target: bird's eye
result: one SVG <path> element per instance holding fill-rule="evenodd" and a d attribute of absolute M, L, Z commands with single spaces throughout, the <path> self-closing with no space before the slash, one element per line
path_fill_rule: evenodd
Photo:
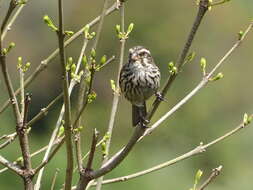
<path fill-rule="evenodd" d="M 138 55 L 142 57 L 145 55 L 145 52 L 142 52 Z"/>

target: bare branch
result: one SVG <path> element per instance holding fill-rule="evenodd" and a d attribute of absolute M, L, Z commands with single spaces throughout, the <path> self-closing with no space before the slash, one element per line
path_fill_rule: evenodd
<path fill-rule="evenodd" d="M 59 49 L 57 49 L 45 59 L 42 61 L 41 62 L 41 63 L 30 76 L 26 79 L 24 84 L 25 88 L 33 82 L 35 78 L 37 78 L 38 75 L 47 68 L 48 63 L 54 59 L 58 54 L 59 53 Z M 82 27 L 81 29 L 72 36 L 64 43 L 64 47 L 66 47 L 76 39 L 83 34 L 85 27 Z M 111 7 L 107 9 L 106 14 L 106 15 L 110 15 L 112 13 L 117 10 L 117 3 L 114 3 Z M 87 25 L 91 27 L 92 27 L 98 23 L 100 21 L 101 17 L 102 16 L 99 16 L 97 17 L 89 23 Z M 11 102 L 10 103 L 11 98 L 10 100 L 7 100 L 0 109 L 0 114 L 3 113 Z M 20 92 L 20 88 L 15 91 L 15 95 L 19 94 Z"/>
<path fill-rule="evenodd" d="M 64 119 L 65 123 L 64 126 L 64 130 L 66 138 L 65 137 L 66 142 L 67 160 L 66 172 L 65 181 L 65 190 L 70 190 L 71 188 L 73 172 L 73 161 L 74 163 L 73 156 L 72 142 L 71 119 L 71 112 L 70 97 L 68 89 L 69 89 L 68 74 L 66 68 L 66 61 L 64 43 L 65 32 L 64 29 L 63 6 L 62 0 L 58 0 L 58 6 L 59 30 L 57 31 L 59 44 L 59 49 L 60 59 L 62 70 L 62 85 L 64 100 L 65 112 Z"/>
<path fill-rule="evenodd" d="M 221 169 L 222 171 L 222 166 L 220 166 L 218 167 L 213 169 L 210 176 L 208 178 L 200 187 L 200 188 L 197 189 L 199 190 L 204 190 L 219 174 L 220 176 Z"/>
<path fill-rule="evenodd" d="M 59 169 L 57 168 L 54 176 L 52 181 L 50 190 L 54 190 L 54 188 L 57 176 L 59 172 Z"/>
<path fill-rule="evenodd" d="M 159 170 L 164 168 L 175 164 L 179 162 L 192 157 L 199 154 L 204 152 L 210 147 L 220 142 L 233 135 L 234 135 L 247 126 L 242 122 L 242 123 L 232 130 L 228 132 L 222 136 L 206 144 L 205 145 L 201 142 L 199 146 L 198 146 L 192 150 L 184 154 L 173 159 L 160 164 L 145 170 L 132 174 L 125 176 L 115 178 L 106 180 L 101 184 L 108 184 L 112 183 L 121 182 L 136 178 Z M 214 169 L 210 177 L 212 178 L 210 182 L 210 179 L 209 179 L 200 187 L 204 186 L 205 188 L 213 179 L 213 178 L 217 176 L 217 172 L 221 170 L 221 167 L 217 167 L 219 168 Z M 96 186 L 97 184 L 98 183 L 94 182 L 90 185 L 92 186 Z M 253 116 L 252 114 L 251 118 Z M 208 184 L 205 183 L 208 182 Z M 198 189 L 201 190 L 203 189 Z"/>
<path fill-rule="evenodd" d="M 23 170 L 17 165 L 7 160 L 3 157 L 0 155 L 0 164 L 1 164 L 13 171 L 17 174 L 21 176 L 23 176 Z"/>
<path fill-rule="evenodd" d="M 102 165 L 103 165 L 107 162 L 109 153 L 112 135 L 113 130 L 114 126 L 114 123 L 118 106 L 119 98 L 119 94 L 116 92 L 114 92 L 113 100 L 112 105 L 111 112 L 108 129 L 107 128 L 108 140 L 107 138 L 105 149 L 106 149 L 105 152 L 106 153 L 103 158 Z M 120 59 L 118 68 L 117 81 L 116 85 L 116 89 L 119 89 L 119 83 L 120 73 L 123 63 L 124 59 L 125 45 L 126 39 L 121 39 L 120 42 Z M 125 29 L 124 22 L 124 3 L 122 3 L 120 8 L 121 24 L 121 32 L 124 33 L 124 27 Z M 96 185 L 96 190 L 100 190 L 102 186 L 103 176 L 98 179 L 97 187 Z"/>
<path fill-rule="evenodd" d="M 187 55 L 192 44 L 198 29 L 204 16 L 208 9 L 209 1 L 210 0 L 200 0 L 198 12 L 195 19 L 191 30 L 189 34 L 185 44 L 179 57 L 176 65 L 179 72 L 181 70 L 184 64 L 185 59 Z M 162 97 L 166 97 L 165 96 L 172 85 L 172 84 L 178 75 L 178 73 L 176 73 L 174 74 L 169 76 L 164 87 L 163 88 L 161 93 Z M 161 98 L 156 98 L 156 99 L 152 105 L 152 106 L 147 116 L 147 120 L 150 120 L 156 111 L 159 106 L 161 102 Z"/>

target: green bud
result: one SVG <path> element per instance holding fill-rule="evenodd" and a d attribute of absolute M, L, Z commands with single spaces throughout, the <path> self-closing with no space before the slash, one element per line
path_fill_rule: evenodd
<path fill-rule="evenodd" d="M 132 31 L 134 27 L 134 24 L 132 22 L 128 27 L 126 35 L 128 36 Z"/>
<path fill-rule="evenodd" d="M 169 70 L 171 70 L 174 66 L 174 62 L 169 62 L 168 65 Z"/>
<path fill-rule="evenodd" d="M 15 43 L 13 42 L 11 42 L 8 47 L 9 48 L 4 48 L 3 51 L 4 56 L 5 55 L 11 51 L 15 46 Z"/>
<path fill-rule="evenodd" d="M 64 133 L 64 126 L 62 126 L 64 125 L 60 126 L 58 133 L 58 135 L 56 136 L 61 137 Z"/>
<path fill-rule="evenodd" d="M 221 73 L 219 73 L 214 77 L 209 80 L 211 81 L 216 81 L 223 78 L 224 77 L 223 73 L 219 72 Z"/>
<path fill-rule="evenodd" d="M 67 61 L 66 68 L 67 71 L 71 70 L 71 67 L 73 63 L 73 58 L 71 57 L 69 57 Z"/>
<path fill-rule="evenodd" d="M 90 34 L 91 38 L 93 38 L 96 34 L 96 32 L 93 32 Z"/>
<path fill-rule="evenodd" d="M 91 58 L 95 59 L 96 55 L 96 52 L 94 48 L 92 48 L 91 53 Z"/>
<path fill-rule="evenodd" d="M 96 99 L 97 95 L 94 91 L 92 92 L 88 95 L 88 103 L 91 103 Z"/>
<path fill-rule="evenodd" d="M 30 62 L 27 62 L 22 69 L 24 73 L 25 72 L 29 69 L 29 68 L 31 64 Z"/>
<path fill-rule="evenodd" d="M 208 10 L 210 11 L 211 10 L 213 1 L 212 0 L 208 0 Z"/>
<path fill-rule="evenodd" d="M 243 122 L 244 126 L 245 126 L 251 123 L 252 119 L 252 116 L 250 116 L 246 113 L 245 113 L 243 118 Z"/>
<path fill-rule="evenodd" d="M 76 69 L 76 65 L 74 64 L 72 64 L 71 67 L 71 72 L 74 73 L 75 73 Z"/>
<path fill-rule="evenodd" d="M 195 57 L 196 53 L 195 52 L 191 52 L 187 57 L 185 62 L 188 63 L 186 62 L 191 62 Z"/>
<path fill-rule="evenodd" d="M 103 55 L 100 61 L 101 66 L 102 65 L 106 63 L 107 58 L 105 54 L 104 57 Z"/>
<path fill-rule="evenodd" d="M 110 79 L 111 88 L 115 93 L 116 89 L 116 85 L 115 81 L 111 79 L 111 81 Z"/>
<path fill-rule="evenodd" d="M 103 157 L 107 156 L 107 152 L 106 149 L 107 151 L 106 145 L 105 141 L 104 143 L 103 141 L 101 144 L 102 155 Z"/>
<path fill-rule="evenodd" d="M 87 62 L 87 57 L 84 55 L 82 59 L 82 63 L 84 68 L 86 68 Z"/>
<path fill-rule="evenodd" d="M 195 190 L 197 189 L 197 185 L 203 173 L 201 170 L 198 170 L 195 176 L 194 185 L 192 189 Z"/>
<path fill-rule="evenodd" d="M 203 173 L 203 171 L 199 170 L 198 170 L 195 176 L 195 178 L 198 182 L 199 181 Z"/>
<path fill-rule="evenodd" d="M 32 63 L 28 62 L 24 65 L 28 68 L 29 68 L 31 64 Z"/>
<path fill-rule="evenodd" d="M 22 5 L 27 3 L 27 0 L 20 0 L 16 3 L 19 5 Z"/>
<path fill-rule="evenodd" d="M 90 26 L 88 25 L 87 24 L 84 28 L 84 35 L 86 39 L 88 39 Z"/>
<path fill-rule="evenodd" d="M 58 31 L 58 29 L 53 23 L 51 19 L 48 15 L 45 15 L 43 18 L 44 22 L 54 31 Z"/>
<path fill-rule="evenodd" d="M 5 47 L 3 50 L 3 54 L 6 55 L 8 51 Z"/>
<path fill-rule="evenodd" d="M 177 71 L 177 67 L 174 66 L 172 69 L 172 71 L 175 75 L 176 74 L 178 70 Z"/>
<path fill-rule="evenodd" d="M 202 57 L 200 61 L 200 64 L 203 75 L 205 75 L 206 71 L 206 63 L 207 65 L 206 59 Z"/>
<path fill-rule="evenodd" d="M 244 32 L 242 30 L 238 32 L 238 40 L 241 40 L 244 34 Z"/>
<path fill-rule="evenodd" d="M 23 65 L 22 61 L 22 57 L 18 57 L 18 61 L 17 68 L 20 69 L 22 68 L 22 63 Z"/>
<path fill-rule="evenodd" d="M 118 36 L 121 32 L 121 28 L 120 25 L 116 25 L 115 29 L 116 27 L 116 33 Z"/>
<path fill-rule="evenodd" d="M 64 33 L 68 36 L 71 36 L 75 33 L 72 31 L 65 31 Z"/>

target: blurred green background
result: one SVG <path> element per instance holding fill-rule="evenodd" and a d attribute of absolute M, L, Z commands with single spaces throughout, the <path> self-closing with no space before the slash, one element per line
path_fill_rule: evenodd
<path fill-rule="evenodd" d="M 253 93 L 252 85 L 253 57 L 253 33 L 251 32 L 243 44 L 224 64 L 220 69 L 225 75 L 224 79 L 211 83 L 166 121 L 151 135 L 138 144 L 124 162 L 104 178 L 110 178 L 130 174 L 153 166 L 176 157 L 194 148 L 201 142 L 207 143 L 230 130 L 240 123 L 245 112 L 252 113 L 253 109 L 252 101 Z M 253 130 L 251 127 L 242 131 L 230 138 L 210 148 L 203 154 L 196 156 L 172 166 L 139 178 L 125 182 L 103 186 L 104 190 L 123 189 L 143 189 L 150 190 L 163 188 L 187 190 L 192 187 L 196 171 L 200 169 L 204 171 L 204 180 L 208 176 L 212 168 L 223 165 L 222 173 L 209 188 L 213 190 L 224 189 L 234 190 L 243 189 L 252 189 L 253 165 L 253 150 L 252 146 Z M 137 1 L 129 0 L 126 4 L 126 24 L 134 22 L 135 26 L 126 45 L 126 56 L 128 48 L 137 45 L 143 45 L 150 49 L 156 63 L 162 71 L 162 85 L 168 76 L 167 62 L 176 60 L 182 48 L 188 34 L 197 11 L 197 7 L 194 0 L 186 1 Z M 173 85 L 166 98 L 169 101 L 162 104 L 152 121 L 153 122 L 167 111 L 196 86 L 201 79 L 199 59 L 204 56 L 208 61 L 208 69 L 211 69 L 233 44 L 237 37 L 238 32 L 245 29 L 253 18 L 253 7 L 252 0 L 232 1 L 223 5 L 215 7 L 207 13 L 191 49 L 197 54 L 193 63 L 185 66 L 183 71 Z M 27 76 L 57 47 L 57 37 L 43 22 L 42 17 L 47 14 L 56 21 L 57 17 L 57 1 L 44 0 L 42 1 L 29 1 L 27 5 L 8 34 L 4 44 L 14 41 L 17 46 L 9 55 L 7 60 L 14 86 L 18 87 L 17 57 L 22 56 L 24 60 L 32 62 L 32 66 Z M 94 88 L 98 96 L 96 101 L 88 106 L 83 118 L 83 124 L 85 128 L 83 132 L 83 152 L 87 151 L 90 145 L 91 131 L 95 126 L 102 136 L 107 129 L 112 99 L 112 91 L 110 87 L 110 79 L 115 79 L 118 66 L 119 43 L 115 33 L 115 25 L 120 23 L 119 12 L 115 12 L 111 15 L 106 17 L 101 39 L 98 45 L 98 55 L 117 55 L 117 60 L 112 63 L 96 74 Z M 45 72 L 40 75 L 26 91 L 33 94 L 29 118 L 31 118 L 59 94 L 61 89 L 59 60 L 57 56 L 49 65 Z M 65 1 L 65 29 L 77 31 L 101 12 L 103 1 L 88 1 L 77 0 L 73 1 Z M 130 104 L 121 97 L 112 139 L 111 153 L 114 153 L 127 142 L 133 131 L 131 124 Z M 62 101 L 48 113 L 48 117 L 35 124 L 30 137 L 31 148 L 32 152 L 47 144 L 51 133 L 55 125 Z M 56 182 L 56 189 L 60 188 L 64 179 L 66 158 L 64 147 L 59 153 L 47 166 L 43 178 L 42 189 L 49 189 L 56 167 L 61 170 Z M 22 189 L 22 181 L 10 171 L 0 174 L 0 189 Z M 10 108 L 0 116 L 0 135 L 7 134 L 15 131 L 15 125 L 13 121 L 12 111 Z M 20 156 L 20 151 L 17 147 L 18 141 L 0 151 L 1 155 L 13 161 Z M 83 40 L 79 37 L 66 49 L 67 55 L 77 60 Z M 2 75 L 0 75 L 0 106 L 8 97 Z M 1 21 L 5 13 L 8 1 L 1 1 L 0 15 Z M 100 167 L 101 155 L 98 151 L 94 168 Z M 33 159 L 33 166 L 37 165 L 42 158 L 42 154 Z M 72 99 L 75 106 L 76 92 Z M 79 175 L 75 174 L 75 182 Z"/>

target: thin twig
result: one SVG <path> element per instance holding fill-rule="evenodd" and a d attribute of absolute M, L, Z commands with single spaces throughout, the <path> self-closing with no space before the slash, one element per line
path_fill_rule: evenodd
<path fill-rule="evenodd" d="M 33 82 L 34 82 L 34 79 L 37 78 L 38 75 L 47 68 L 48 64 L 57 56 L 59 52 L 59 48 L 58 48 L 45 59 L 42 61 L 41 62 L 41 63 L 35 70 L 25 81 L 24 86 L 25 88 Z M 85 27 L 82 27 L 82 28 L 67 40 L 66 41 L 65 40 L 64 47 L 66 47 L 76 39 L 83 34 Z M 107 15 L 109 15 L 115 11 L 118 10 L 117 7 L 117 3 L 114 3 L 111 7 L 107 9 L 106 14 Z M 1 106 L 0 110 L 0 114 L 3 113 L 11 102 L 9 98 L 8 100 L 4 101 L 6 102 Z M 91 27 L 95 26 L 100 20 L 101 16 L 99 16 L 97 17 L 89 23 L 87 25 Z M 18 95 L 20 92 L 20 88 L 15 91 L 15 95 Z"/>
<path fill-rule="evenodd" d="M 204 190 L 219 174 L 220 176 L 221 169 L 222 171 L 222 166 L 220 166 L 218 167 L 213 169 L 210 176 L 208 178 L 198 189 L 199 190 Z"/>
<path fill-rule="evenodd" d="M 9 22 L 5 28 L 2 35 L 2 40 L 4 39 L 8 31 L 12 29 L 11 28 L 13 24 L 16 20 L 19 15 L 24 7 L 25 7 L 26 4 L 23 4 L 19 6 L 17 10 L 12 17 L 11 17 Z"/>
<path fill-rule="evenodd" d="M 13 171 L 17 174 L 21 176 L 23 176 L 23 170 L 17 165 L 7 160 L 2 156 L 0 154 L 0 164 L 1 164 Z"/>
<path fill-rule="evenodd" d="M 132 174 L 125 176 L 115 178 L 106 180 L 101 184 L 108 184 L 113 183 L 126 181 L 132 179 L 151 173 L 159 170 L 177 163 L 184 160 L 192 157 L 196 155 L 204 152 L 210 147 L 220 142 L 233 135 L 237 133 L 241 130 L 245 128 L 248 124 L 246 125 L 243 123 L 242 123 L 232 130 L 228 132 L 222 136 L 204 145 L 202 144 L 204 143 L 200 143 L 200 145 L 188 152 L 171 160 L 165 162 L 145 170 Z M 98 183 L 94 182 L 90 185 L 95 186 Z M 252 114 L 251 118 L 253 116 Z"/>
<path fill-rule="evenodd" d="M 31 154 L 31 158 L 47 150 L 48 146 L 49 145 L 43 147 Z M 57 139 L 55 140 L 53 145 L 57 145 L 61 143 L 62 141 L 61 137 L 60 139 Z M 8 170 L 8 168 L 6 167 L 0 170 L 0 174 Z M 17 164 L 19 161 L 21 157 L 17 159 L 15 159 L 17 160 L 13 162 L 13 164 Z"/>
<path fill-rule="evenodd" d="M 185 59 L 188 53 L 193 41 L 197 31 L 206 12 L 207 12 L 209 3 L 209 0 L 200 0 L 198 12 L 195 19 L 192 27 L 185 44 L 179 57 L 176 65 L 178 70 L 180 72 L 184 64 Z M 174 74 L 169 76 L 163 88 L 161 93 L 162 97 L 166 97 L 165 96 L 172 85 L 172 84 L 178 75 L 178 72 Z M 161 98 L 156 98 L 147 116 L 147 120 L 150 120 L 156 111 L 159 106 L 161 102 Z"/>
<path fill-rule="evenodd" d="M 54 142 L 58 132 L 60 125 L 61 125 L 65 110 L 65 106 L 63 105 L 62 107 L 56 123 L 56 126 L 51 136 L 47 150 L 43 159 L 43 160 L 47 160 Z M 41 178 L 42 180 L 43 170 L 44 172 L 43 168 L 42 168 L 39 173 L 38 176 L 35 187 L 35 190 L 39 190 L 40 186 Z M 69 93 L 71 96 L 72 91 L 76 84 L 77 83 L 75 79 L 72 79 L 69 86 Z M 81 62 L 78 62 L 75 72 L 75 74 L 77 74 L 79 73 L 79 69 L 81 65 Z M 86 43 L 85 48 L 87 45 Z"/>
<path fill-rule="evenodd" d="M 41 164 L 39 164 L 39 166 L 34 169 L 34 174 L 38 173 L 41 169 L 42 168 L 47 164 L 49 163 L 49 162 L 54 156 L 58 151 L 63 143 L 64 143 L 64 137 L 62 137 L 59 141 L 59 142 L 55 148 L 50 154 L 47 159 L 48 160 L 43 160 Z"/>
<path fill-rule="evenodd" d="M 163 116 L 149 128 L 145 131 L 143 131 L 143 133 L 139 139 L 135 141 L 131 145 L 131 150 L 134 145 L 135 145 L 137 141 L 139 141 L 148 134 L 149 134 L 156 128 L 166 119 L 173 113 L 175 112 L 190 99 L 202 88 L 204 87 L 212 76 L 213 75 L 206 75 L 208 76 L 204 76 L 203 80 L 198 84 L 196 88 L 195 88 L 184 98 L 177 104 L 168 112 Z M 91 173 L 90 175 L 92 179 L 99 177 L 107 173 L 113 169 L 115 167 L 126 157 L 125 152 L 128 146 L 127 144 L 124 148 L 119 151 L 101 168 L 96 171 L 92 172 Z M 226 59 L 240 44 L 245 38 L 246 36 L 252 28 L 253 27 L 253 23 L 251 23 L 246 30 L 243 35 L 233 46 L 218 63 L 211 72 L 214 73 L 219 67 Z M 132 141 L 133 138 L 132 137 L 130 141 Z M 135 131 L 134 136 L 136 133 Z M 128 151 L 127 154 L 129 153 Z"/>
<path fill-rule="evenodd" d="M 57 176 L 58 176 L 59 171 L 58 167 L 55 172 L 54 177 L 53 177 L 50 190 L 54 190 L 54 188 Z"/>
<path fill-rule="evenodd" d="M 63 97 L 63 93 L 60 94 L 49 103 L 46 107 L 41 109 L 39 113 L 32 118 L 27 124 L 28 128 L 29 126 L 28 131 L 29 131 L 34 123 L 35 123 L 39 120 L 43 118 L 43 117 L 47 115 L 48 112 L 57 102 L 59 100 Z M 2 136 L 1 139 L 6 139 L 7 137 L 7 140 L 3 143 L 0 145 L 0 149 L 2 149 L 11 143 L 16 139 L 17 135 L 17 134 L 15 131 L 14 133 L 7 135 Z"/>
<path fill-rule="evenodd" d="M 87 97 L 86 95 L 85 101 L 82 106 L 82 107 L 79 112 L 78 112 L 76 117 L 74 121 L 72 126 L 73 126 L 74 129 L 76 127 L 79 120 L 86 107 L 88 103 L 88 95 L 91 94 L 92 90 L 92 86 L 94 78 L 94 75 L 96 71 L 94 70 L 96 69 L 91 69 L 90 72 L 91 72 L 90 77 L 90 82 L 88 88 Z M 100 68 L 100 69 L 106 65 L 107 65 L 111 62 L 114 61 L 115 57 L 116 56 L 112 56 L 111 58 L 107 60 L 105 64 L 101 67 Z"/>
<path fill-rule="evenodd" d="M 96 149 L 96 145 L 98 141 L 98 136 L 99 134 L 97 130 L 95 128 L 93 134 L 92 142 L 90 150 L 89 158 L 85 169 L 89 171 L 92 169 L 92 165 L 94 158 L 95 151 Z"/>
<path fill-rule="evenodd" d="M 73 154 L 72 142 L 71 119 L 71 112 L 70 97 L 68 89 L 69 89 L 68 74 L 66 68 L 66 61 L 64 43 L 65 32 L 64 29 L 63 6 L 62 0 L 58 0 L 58 5 L 59 29 L 57 32 L 58 36 L 59 46 L 60 61 L 62 69 L 62 85 L 64 100 L 65 111 L 64 118 L 65 123 L 64 126 L 64 131 L 66 138 L 65 137 L 66 142 L 67 160 L 66 172 L 65 179 L 65 190 L 71 190 L 72 179 L 73 175 L 73 161 L 74 163 Z"/>
<path fill-rule="evenodd" d="M 20 66 L 19 70 L 20 78 L 20 87 L 21 91 L 20 96 L 20 110 L 21 118 L 24 118 L 24 109 L 25 105 L 24 107 L 25 102 L 25 98 L 24 87 L 24 72 L 22 68 Z"/>
<path fill-rule="evenodd" d="M 85 168 L 81 171 L 80 172 L 80 178 L 78 184 L 77 190 L 82 190 L 86 187 L 90 180 L 89 174 L 92 170 L 92 165 L 94 158 L 96 147 L 96 146 L 98 139 L 98 132 L 95 128 L 94 130 L 92 140 L 90 151 L 89 157 Z"/>
<path fill-rule="evenodd" d="M 241 43 L 245 38 L 250 31 L 252 30 L 253 26 L 253 21 L 247 28 L 243 34 L 241 38 L 239 38 L 229 50 L 220 60 L 211 71 L 207 76 L 204 76 L 201 82 L 184 98 L 169 111 L 164 115 L 147 130 L 144 135 L 150 134 L 155 128 L 156 128 L 164 121 L 176 111 L 189 100 L 207 84 L 212 77 L 213 75 L 226 59 L 239 47 Z"/>
<path fill-rule="evenodd" d="M 105 151 L 105 155 L 103 156 L 102 165 L 103 165 L 107 162 L 109 153 L 112 135 L 113 130 L 114 126 L 114 123 L 118 106 L 119 98 L 119 96 L 117 92 L 114 92 L 112 105 L 110 118 L 108 128 L 107 130 L 108 138 L 106 142 Z M 116 85 L 116 89 L 119 89 L 119 83 L 120 73 L 123 63 L 124 59 L 125 45 L 126 39 L 121 39 L 120 42 L 120 57 L 118 69 L 117 80 Z M 120 8 L 121 24 L 121 32 L 124 33 L 124 27 L 125 29 L 124 22 L 124 4 L 122 3 Z M 100 190 L 102 186 L 103 176 L 102 176 L 97 180 L 98 182 L 96 188 L 96 190 Z"/>
<path fill-rule="evenodd" d="M 76 153 L 77 165 L 80 172 L 82 169 L 82 152 L 81 145 L 80 130 L 76 130 L 75 133 L 74 137 L 75 149 Z M 82 77 L 80 83 L 78 97 L 78 107 L 77 109 L 79 113 L 84 102 L 84 98 L 86 90 L 86 83 L 84 77 Z M 82 45 L 81 53 L 80 53 L 78 61 L 79 65 L 81 64 L 85 51 L 88 41 L 88 39 L 84 38 L 83 47 Z M 74 130 L 81 126 L 81 117 L 78 121 L 77 127 L 76 125 L 74 128 Z"/>

